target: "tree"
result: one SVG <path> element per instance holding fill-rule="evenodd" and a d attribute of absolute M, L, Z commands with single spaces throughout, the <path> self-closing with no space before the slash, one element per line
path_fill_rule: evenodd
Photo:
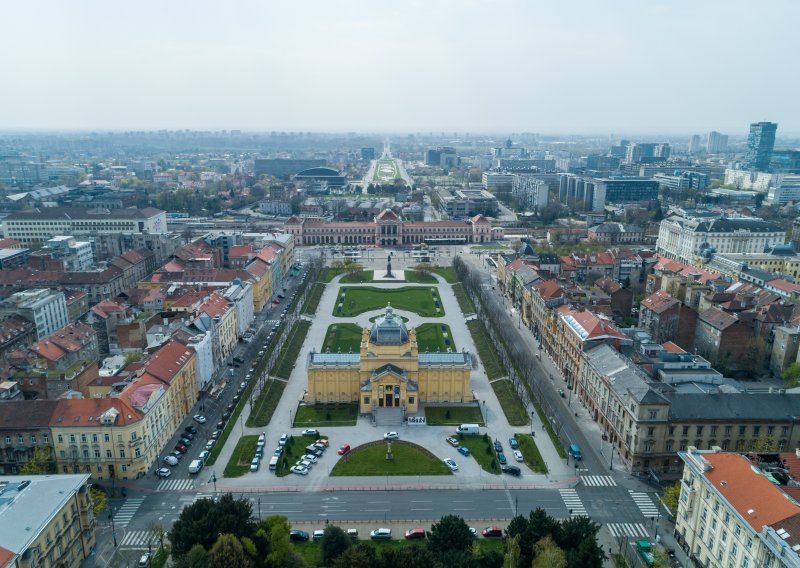
<path fill-rule="evenodd" d="M 773 452 L 777 451 L 778 447 L 777 442 L 774 437 L 763 435 L 757 439 L 752 441 L 750 447 L 750 451 L 759 453 L 764 452 Z"/>
<path fill-rule="evenodd" d="M 445 515 L 437 522 L 433 524 L 429 536 L 428 545 L 431 551 L 441 558 L 444 556 L 456 551 L 468 551 L 474 538 L 467 524 L 460 516 L 452 515 Z"/>
<path fill-rule="evenodd" d="M 782 373 L 781 376 L 784 382 L 784 386 L 787 388 L 793 388 L 800 384 L 800 363 L 794 362 L 785 368 Z"/>
<path fill-rule="evenodd" d="M 249 501 L 234 498 L 229 492 L 215 501 L 208 499 L 201 499 L 184 508 L 170 532 L 170 540 L 174 557 L 178 558 L 189 551 L 194 544 L 200 544 L 206 549 L 210 549 L 215 542 L 217 534 L 232 534 L 241 537 L 252 537 L 255 528 L 251 520 L 252 514 L 252 507 Z"/>
<path fill-rule="evenodd" d="M 105 492 L 95 487 L 90 487 L 90 494 L 92 501 L 93 513 L 95 517 L 98 517 L 102 511 L 106 508 L 107 504 L 107 496 Z"/>
<path fill-rule="evenodd" d="M 242 545 L 238 538 L 232 534 L 226 533 L 219 536 L 208 554 L 208 561 L 209 568 L 250 568 L 252 563 L 245 553 Z"/>
<path fill-rule="evenodd" d="M 375 549 L 371 546 L 365 543 L 360 543 L 347 549 L 333 564 L 333 568 L 373 568 L 378 565 L 378 559 Z"/>
<path fill-rule="evenodd" d="M 568 564 L 569 568 L 601 568 L 606 557 L 604 552 L 598 544 L 595 537 L 589 537 L 580 542 L 578 548 L 571 551 L 568 555 Z"/>
<path fill-rule="evenodd" d="M 431 264 L 429 263 L 419 263 L 414 267 L 416 271 L 417 271 L 424 274 L 429 274 L 432 272 L 433 268 Z"/>
<path fill-rule="evenodd" d="M 20 474 L 27 475 L 32 475 L 53 473 L 55 470 L 51 448 L 46 446 L 35 447 L 33 456 L 19 468 Z"/>
<path fill-rule="evenodd" d="M 280 516 L 270 517 L 268 534 L 269 536 L 269 552 L 267 559 L 270 564 L 276 566 L 282 566 L 292 551 L 289 536 L 290 526 L 286 517 Z"/>
<path fill-rule="evenodd" d="M 506 550 L 503 563 L 503 568 L 518 568 L 520 557 L 520 544 L 519 546 L 520 535 L 507 538 L 506 543 Z"/>
<path fill-rule="evenodd" d="M 747 341 L 742 358 L 742 363 L 745 369 L 752 374 L 759 374 L 763 371 L 768 360 L 767 351 L 767 346 L 765 340 L 761 337 L 753 337 Z"/>
<path fill-rule="evenodd" d="M 320 543 L 321 557 L 323 566 L 328 566 L 332 564 L 334 560 L 341 556 L 352 544 L 349 536 L 338 526 L 330 525 L 325 528 L 323 536 Z"/>
<path fill-rule="evenodd" d="M 583 541 L 588 539 L 594 541 L 601 526 L 587 517 L 581 516 L 567 519 L 560 523 L 560 529 L 555 537 L 559 546 L 566 550 L 573 549 Z"/>
<path fill-rule="evenodd" d="M 176 561 L 175 568 L 209 568 L 209 563 L 208 552 L 199 544 L 195 544 L 185 555 Z"/>
<path fill-rule="evenodd" d="M 567 562 L 566 553 L 554 542 L 552 538 L 548 536 L 538 541 L 534 547 L 534 559 L 532 563 L 532 568 L 567 568 Z"/>
<path fill-rule="evenodd" d="M 400 548 L 388 548 L 383 550 L 381 554 L 380 563 L 383 567 L 388 568 L 402 567 L 403 568 L 442 568 L 442 563 L 437 560 L 431 551 L 422 546 L 408 546 Z"/>
<path fill-rule="evenodd" d="M 680 482 L 676 482 L 665 489 L 661 497 L 661 499 L 664 504 L 669 510 L 674 517 L 676 513 L 681 490 L 681 486 Z"/>

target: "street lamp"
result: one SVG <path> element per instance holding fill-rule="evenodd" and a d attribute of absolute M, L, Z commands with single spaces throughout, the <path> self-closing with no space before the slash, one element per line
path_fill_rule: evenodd
<path fill-rule="evenodd" d="M 109 519 L 111 520 L 112 532 L 113 543 L 115 548 L 117 547 L 117 536 L 114 524 L 114 511 L 113 504 L 109 502 L 109 508 L 110 510 L 109 515 Z"/>
<path fill-rule="evenodd" d="M 212 471 L 211 481 L 213 482 L 214 488 L 214 489 L 215 494 L 217 490 L 216 485 L 217 479 L 214 471 Z"/>

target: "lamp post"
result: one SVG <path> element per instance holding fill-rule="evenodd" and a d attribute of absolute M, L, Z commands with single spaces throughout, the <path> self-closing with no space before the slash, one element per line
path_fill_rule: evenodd
<path fill-rule="evenodd" d="M 612 445 L 610 440 L 609 439 L 610 445 L 610 462 L 609 469 L 610 471 L 613 470 L 613 458 L 614 452 L 613 443 Z"/>
<path fill-rule="evenodd" d="M 114 511 L 113 504 L 109 503 L 109 510 L 110 508 L 109 517 L 110 521 L 111 519 L 112 533 L 113 542 L 115 549 L 118 545 L 117 540 L 117 536 L 114 523 Z"/>
<path fill-rule="evenodd" d="M 211 480 L 213 484 L 214 488 L 214 492 L 216 493 L 217 489 L 216 487 L 216 483 L 217 479 L 214 471 L 212 471 L 212 475 Z"/>

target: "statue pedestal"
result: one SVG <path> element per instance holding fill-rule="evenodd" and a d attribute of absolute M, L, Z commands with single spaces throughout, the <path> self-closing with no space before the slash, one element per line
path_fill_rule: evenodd
<path fill-rule="evenodd" d="M 404 270 L 398 270 L 392 269 L 392 277 L 387 277 L 385 269 L 378 270 L 373 270 L 373 282 L 405 282 Z"/>
<path fill-rule="evenodd" d="M 392 450 L 388 450 L 386 456 L 386 460 L 393 460 L 393 455 L 391 451 Z"/>

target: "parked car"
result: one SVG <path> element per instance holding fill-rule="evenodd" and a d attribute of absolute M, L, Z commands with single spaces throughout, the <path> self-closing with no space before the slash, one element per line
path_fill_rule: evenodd
<path fill-rule="evenodd" d="M 469 530 L 471 534 L 473 537 L 477 537 L 477 529 L 473 527 L 469 527 Z"/>
<path fill-rule="evenodd" d="M 206 418 L 203 416 L 199 414 L 193 416 L 193 419 L 197 422 L 201 424 L 203 424 L 206 422 Z"/>
<path fill-rule="evenodd" d="M 315 437 L 315 438 L 319 436 L 319 431 L 316 429 L 304 429 L 301 433 L 302 436 L 309 437 Z"/>
<path fill-rule="evenodd" d="M 264 433 L 260 434 L 257 441 L 257 447 L 262 447 L 265 445 L 266 437 Z"/>
<path fill-rule="evenodd" d="M 399 439 L 399 435 L 398 432 L 397 432 L 391 431 L 393 432 L 386 432 L 384 435 L 384 439 L 387 440 L 395 440 Z"/>
<path fill-rule="evenodd" d="M 501 528 L 494 525 L 482 529 L 482 533 L 485 538 L 491 538 L 502 537 L 503 532 Z"/>
<path fill-rule="evenodd" d="M 373 540 L 391 540 L 391 528 L 379 528 L 370 532 L 370 538 Z"/>
<path fill-rule="evenodd" d="M 425 539 L 426 535 L 425 529 L 421 528 L 415 528 L 405 531 L 405 540 L 420 539 Z"/>
<path fill-rule="evenodd" d="M 212 434 L 211 439 L 216 440 L 219 438 L 222 432 L 221 430 L 215 430 Z"/>
<path fill-rule="evenodd" d="M 251 460 L 250 468 L 250 472 L 254 472 L 258 471 L 260 465 L 260 461 L 259 458 L 255 457 Z"/>
<path fill-rule="evenodd" d="M 497 456 L 498 460 L 501 465 L 501 466 L 506 464 L 507 463 L 507 459 L 503 452 L 501 452 L 497 454 Z"/>
<path fill-rule="evenodd" d="M 176 449 L 175 449 L 169 453 L 169 454 L 179 460 L 182 459 L 183 455 L 184 452 L 182 452 Z"/>
<path fill-rule="evenodd" d="M 287 434 L 283 434 L 280 439 L 279 442 L 279 446 L 284 447 L 288 441 L 289 437 L 289 435 Z"/>
<path fill-rule="evenodd" d="M 165 468 L 161 468 L 157 470 L 156 475 L 160 478 L 165 478 L 169 477 L 172 473 L 171 469 Z"/>
<path fill-rule="evenodd" d="M 196 434 L 198 430 L 197 429 L 195 426 L 191 425 L 187 426 L 186 426 L 184 430 L 193 434 Z"/>
<path fill-rule="evenodd" d="M 521 475 L 521 471 L 519 467 L 512 465 L 505 465 L 501 466 L 501 472 L 507 473 L 514 476 L 519 476 Z"/>
<path fill-rule="evenodd" d="M 182 454 L 183 454 L 187 453 L 188 449 L 187 447 L 180 443 L 176 444 L 175 449 L 176 450 Z"/>
<path fill-rule="evenodd" d="M 208 458 L 210 454 L 210 452 L 206 450 L 204 450 L 198 455 L 198 459 L 204 463 Z"/>
<path fill-rule="evenodd" d="M 187 448 L 192 446 L 192 441 L 189 439 L 184 437 L 180 439 L 180 443 L 187 447 Z"/>
<path fill-rule="evenodd" d="M 170 455 L 163 457 L 162 461 L 168 465 L 172 466 L 176 466 L 178 463 L 178 459 L 174 456 Z"/>
<path fill-rule="evenodd" d="M 517 450 L 519 447 L 519 445 L 517 441 L 514 437 L 510 438 L 509 439 L 509 443 L 512 450 Z"/>
<path fill-rule="evenodd" d="M 456 462 L 450 458 L 447 458 L 443 460 L 443 461 L 448 468 L 452 471 L 456 471 L 458 470 L 458 466 Z"/>
<path fill-rule="evenodd" d="M 230 418 L 231 414 L 231 412 L 226 410 L 222 415 L 223 420 L 226 420 Z"/>
<path fill-rule="evenodd" d="M 146 568 L 151 565 L 150 564 L 151 555 L 149 552 L 141 555 L 138 562 L 138 567 L 141 568 Z"/>
<path fill-rule="evenodd" d="M 316 440 L 315 445 L 319 445 L 321 446 L 328 447 L 329 446 L 329 442 L 328 438 L 323 437 Z"/>
<path fill-rule="evenodd" d="M 338 453 L 341 457 L 342 456 L 348 453 L 351 449 L 351 448 L 349 444 L 344 444 L 339 448 Z"/>
<path fill-rule="evenodd" d="M 316 541 L 322 539 L 324 535 L 324 529 L 318 529 L 313 531 L 312 539 Z"/>
<path fill-rule="evenodd" d="M 449 437 L 445 439 L 447 443 L 456 448 L 458 448 L 460 444 L 458 440 L 452 437 Z"/>
<path fill-rule="evenodd" d="M 259 448 L 257 448 L 255 452 L 255 457 L 260 458 L 258 459 L 263 459 L 263 453 L 264 455 L 263 447 Z"/>
<path fill-rule="evenodd" d="M 205 446 L 205 450 L 210 451 L 213 447 L 215 443 L 215 440 L 209 440 L 206 444 Z"/>
<path fill-rule="evenodd" d="M 524 460 L 523 454 L 518 450 L 514 450 L 513 453 L 514 459 L 519 462 L 523 462 Z"/>
<path fill-rule="evenodd" d="M 295 465 L 298 466 L 305 467 L 305 468 L 310 470 L 312 468 L 312 464 L 310 461 L 301 459 L 302 460 L 298 460 Z"/>
<path fill-rule="evenodd" d="M 347 529 L 346 533 L 350 538 L 354 540 L 358 540 L 359 534 L 357 529 L 350 528 L 352 529 Z"/>
<path fill-rule="evenodd" d="M 318 459 L 316 456 L 308 454 L 309 455 L 303 455 L 300 459 L 303 461 L 307 461 L 313 464 L 317 463 Z"/>
<path fill-rule="evenodd" d="M 309 535 L 306 531 L 298 530 L 290 530 L 289 535 L 291 541 L 309 541 Z"/>
<path fill-rule="evenodd" d="M 301 475 L 306 475 L 310 472 L 309 471 L 308 469 L 302 466 L 298 466 L 296 465 L 291 468 L 292 473 L 298 474 Z"/>
<path fill-rule="evenodd" d="M 228 404 L 226 408 L 227 411 L 231 412 L 234 410 L 235 406 L 235 404 L 231 403 L 232 404 Z"/>
<path fill-rule="evenodd" d="M 181 436 L 184 438 L 191 440 L 195 439 L 194 438 L 194 434 L 188 431 L 184 431 Z"/>
<path fill-rule="evenodd" d="M 468 448 L 462 446 L 457 448 L 457 451 L 461 454 L 466 457 L 470 456 L 470 452 Z"/>
<path fill-rule="evenodd" d="M 216 428 L 221 430 L 222 429 L 224 428 L 225 422 L 224 420 L 221 420 L 217 422 Z"/>
<path fill-rule="evenodd" d="M 500 441 L 499 440 L 495 440 L 494 445 L 495 452 L 498 453 L 498 454 L 503 452 L 503 447 Z"/>

